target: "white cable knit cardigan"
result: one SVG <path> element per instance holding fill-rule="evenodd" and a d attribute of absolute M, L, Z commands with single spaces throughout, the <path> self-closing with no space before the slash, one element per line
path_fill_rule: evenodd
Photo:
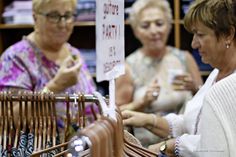
<path fill-rule="evenodd" d="M 200 139 L 200 135 L 196 135 L 196 125 L 199 120 L 199 117 L 203 103 L 203 100 L 205 96 L 209 91 L 213 85 L 218 75 L 219 70 L 218 69 L 214 69 L 211 73 L 207 79 L 204 84 L 191 100 L 187 103 L 186 108 L 184 114 L 180 115 L 174 114 L 172 113 L 165 116 L 165 118 L 168 122 L 171 127 L 171 133 L 174 137 L 178 137 L 178 145 L 176 145 L 176 149 L 180 157 L 195 157 L 196 153 L 196 150 Z"/>
<path fill-rule="evenodd" d="M 197 153 L 199 157 L 236 157 L 236 75 L 235 73 L 218 82 L 212 87 L 206 97 L 205 97 L 198 127 L 198 134 L 200 134 L 200 141 L 198 146 Z"/>

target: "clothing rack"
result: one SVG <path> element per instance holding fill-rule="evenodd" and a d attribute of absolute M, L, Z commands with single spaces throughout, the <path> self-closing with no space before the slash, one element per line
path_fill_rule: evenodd
<path fill-rule="evenodd" d="M 57 126 L 56 125 L 56 105 L 59 101 L 65 104 L 66 108 L 64 123 L 64 131 L 63 140 L 60 144 L 65 146 L 67 134 L 73 117 L 70 112 L 71 102 L 72 104 L 77 103 L 78 105 L 77 110 L 78 116 L 79 125 L 81 128 L 85 127 L 85 112 L 86 102 L 88 102 L 90 106 L 92 102 L 99 107 L 99 102 L 96 96 L 89 94 L 77 93 L 79 94 L 56 94 L 52 93 L 32 92 L 22 92 L 14 93 L 10 91 L 1 91 L 0 94 L 0 145 L 2 149 L 0 152 L 0 156 L 4 157 L 10 155 L 8 151 L 11 151 L 19 156 L 22 156 L 22 151 L 26 156 L 26 153 L 31 154 L 33 150 L 39 151 L 43 149 L 48 148 L 47 143 L 48 139 L 52 139 L 48 147 L 52 146 L 52 148 L 56 146 L 56 139 L 57 135 L 56 130 Z M 26 137 L 27 138 L 34 135 L 34 141 L 29 141 L 33 145 L 29 148 L 22 148 L 27 146 L 21 146 L 22 137 Z M 12 109 L 17 106 L 19 109 L 19 114 L 16 114 Z M 8 147 L 11 144 L 13 149 L 9 150 Z M 13 119 L 17 117 L 17 121 L 14 123 Z M 63 148 L 60 148 L 60 152 L 64 150 Z M 27 153 L 25 149 L 31 149 L 28 151 Z M 52 151 L 48 152 L 52 154 Z M 55 152 L 54 155 L 59 152 Z M 18 156 L 14 155 L 10 154 L 13 156 Z"/>
<path fill-rule="evenodd" d="M 109 108 L 108 101 L 98 93 L 93 93 L 96 95 L 76 94 L 59 94 L 35 92 L 20 92 L 17 94 L 9 92 L 0 92 L 0 114 L 1 112 L 0 121 L 0 145 L 3 145 L 4 151 L 0 156 L 6 157 L 10 155 L 15 156 L 23 156 L 27 157 L 32 156 L 36 157 L 47 156 L 64 156 L 69 154 L 72 149 L 76 150 L 74 146 L 67 148 L 69 142 L 65 137 L 61 143 L 56 143 L 56 113 L 55 106 L 56 102 L 65 102 L 66 107 L 65 127 L 63 136 L 66 137 L 66 133 L 69 129 L 69 125 L 71 121 L 70 106 L 70 102 L 78 103 L 79 126 L 82 126 L 77 134 L 81 141 L 81 137 L 87 138 L 82 143 L 88 146 L 80 152 L 76 152 L 81 156 L 88 156 L 95 157 L 99 156 L 106 157 L 156 157 L 157 154 L 146 149 L 139 145 L 132 144 L 125 138 L 124 133 L 121 112 L 116 108 Z M 83 123 L 85 119 L 85 102 L 94 102 L 98 107 L 100 116 L 94 117 L 96 120 L 87 126 Z M 20 109 L 18 122 L 13 126 L 12 124 L 13 116 L 16 116 L 13 111 L 13 103 L 16 103 Z M 19 142 L 26 131 L 28 133 L 27 137 L 34 135 L 34 141 L 28 141 L 27 147 L 20 144 L 23 142 Z M 13 155 L 9 153 L 7 146 L 14 144 L 14 150 Z M 45 145 L 51 138 L 51 143 Z M 14 130 L 15 134 L 10 133 Z M 32 146 L 28 147 L 29 142 Z M 31 113 L 27 113 L 30 109 Z M 32 108 L 29 108 L 30 104 Z M 115 117 L 113 116 L 115 111 Z M 27 119 L 28 116 L 31 119 Z M 82 120 L 80 123 L 80 117 Z M 10 138 L 15 140 L 9 140 Z"/>
<path fill-rule="evenodd" d="M 89 157 L 87 156 L 95 157 L 99 156 L 106 157 L 156 157 L 159 155 L 154 152 L 152 152 L 141 146 L 141 144 L 136 143 L 132 143 L 134 139 L 132 139 L 132 135 L 127 132 L 123 130 L 122 118 L 119 110 L 116 110 L 116 115 L 117 121 L 105 116 L 101 116 L 98 120 L 93 123 L 93 125 L 88 126 L 79 132 L 76 136 L 72 137 L 72 139 L 69 144 L 69 146 L 66 152 L 69 156 L 84 157 Z"/>
<path fill-rule="evenodd" d="M 49 94 L 49 96 L 53 96 L 55 102 L 60 102 L 65 101 L 63 102 L 67 101 L 67 97 L 68 95 L 66 94 L 59 94 L 47 93 L 37 92 L 39 93 L 33 92 L 35 93 L 29 92 L 14 94 L 11 94 L 11 92 L 3 92 L 1 93 L 6 93 L 8 96 L 10 93 L 11 99 L 11 101 L 21 101 L 23 98 L 25 101 L 25 97 L 27 97 L 27 100 L 31 100 L 32 99 L 38 94 L 45 95 L 45 94 Z M 84 94 L 84 101 L 86 102 L 90 102 L 99 103 L 99 102 L 96 96 L 89 94 Z M 80 94 L 69 94 L 69 100 L 71 102 L 75 101 L 75 99 L 79 100 L 79 95 L 83 94 L 82 93 Z M 0 101 L 4 99 L 5 101 L 4 97 L 0 97 Z"/>

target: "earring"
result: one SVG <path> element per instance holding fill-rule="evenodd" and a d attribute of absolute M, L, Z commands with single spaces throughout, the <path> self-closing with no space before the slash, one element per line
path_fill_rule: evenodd
<path fill-rule="evenodd" d="M 230 42 L 226 42 L 225 44 L 227 49 L 231 48 L 230 47 Z"/>
<path fill-rule="evenodd" d="M 230 44 L 226 44 L 226 45 L 227 50 L 230 46 Z"/>

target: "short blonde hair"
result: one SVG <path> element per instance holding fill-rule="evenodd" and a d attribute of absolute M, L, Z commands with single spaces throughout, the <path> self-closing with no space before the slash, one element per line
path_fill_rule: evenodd
<path fill-rule="evenodd" d="M 223 36 L 228 35 L 229 35 L 232 27 L 235 29 L 236 24 L 234 15 L 233 14 L 233 9 L 232 7 L 233 5 L 231 0 L 195 0 L 197 1 L 193 2 L 184 18 L 184 25 L 186 29 L 190 32 L 192 32 L 192 27 L 199 22 L 203 23 L 206 26 L 214 31 L 218 39 Z"/>
<path fill-rule="evenodd" d="M 50 3 L 51 0 L 32 0 L 33 11 L 37 12 L 41 11 L 41 9 L 49 3 Z M 71 1 L 74 8 L 75 10 L 77 5 L 77 0 L 68 0 L 66 1 Z"/>
<path fill-rule="evenodd" d="M 165 14 L 171 29 L 171 24 L 173 19 L 172 12 L 169 2 L 166 0 L 136 0 L 132 6 L 131 11 L 129 15 L 129 21 L 131 25 L 133 28 L 134 29 L 136 28 L 139 21 L 140 13 L 144 10 L 148 8 L 158 8 L 163 11 L 164 15 Z"/>

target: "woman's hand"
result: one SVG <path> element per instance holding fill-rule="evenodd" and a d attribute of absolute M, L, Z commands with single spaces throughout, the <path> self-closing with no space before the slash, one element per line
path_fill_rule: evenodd
<path fill-rule="evenodd" d="M 192 77 L 190 76 L 192 75 L 186 74 L 182 74 L 184 75 L 179 75 L 175 76 L 174 81 L 172 83 L 173 87 L 175 90 L 179 90 L 183 91 L 186 90 L 190 91 L 194 94 L 198 91 L 198 87 L 196 87 Z"/>
<path fill-rule="evenodd" d="M 61 65 L 57 73 L 53 79 L 47 84 L 47 86 L 49 89 L 49 90 L 57 93 L 63 91 L 67 88 L 76 84 L 78 80 L 78 74 L 82 65 L 82 64 L 78 57 L 75 58 L 71 56 L 68 56 Z"/>
<path fill-rule="evenodd" d="M 138 111 L 143 109 L 149 105 L 158 98 L 160 90 L 160 87 L 157 80 L 154 80 L 147 88 L 146 92 L 145 93 L 145 94 L 142 99 L 136 100 L 134 100 L 134 101 L 127 104 L 126 104 L 119 106 L 119 107 L 121 111 L 128 110 L 134 110 Z"/>
<path fill-rule="evenodd" d="M 144 99 L 144 106 L 149 105 L 149 104 L 157 99 L 159 95 L 160 91 L 160 87 L 158 83 L 158 81 L 156 78 L 147 88 L 146 92 L 143 99 Z"/>
<path fill-rule="evenodd" d="M 169 134 L 170 129 L 169 126 L 168 122 L 166 119 L 154 114 L 151 114 L 139 112 L 126 110 L 124 111 L 122 111 L 123 124 L 129 126 L 139 127 L 143 127 L 147 129 L 155 134 L 160 137 L 167 137 Z"/>
<path fill-rule="evenodd" d="M 122 112 L 123 124 L 125 125 L 129 125 L 137 127 L 143 127 L 147 125 L 153 125 L 153 115 L 151 114 L 147 114 L 139 112 L 126 110 Z"/>

